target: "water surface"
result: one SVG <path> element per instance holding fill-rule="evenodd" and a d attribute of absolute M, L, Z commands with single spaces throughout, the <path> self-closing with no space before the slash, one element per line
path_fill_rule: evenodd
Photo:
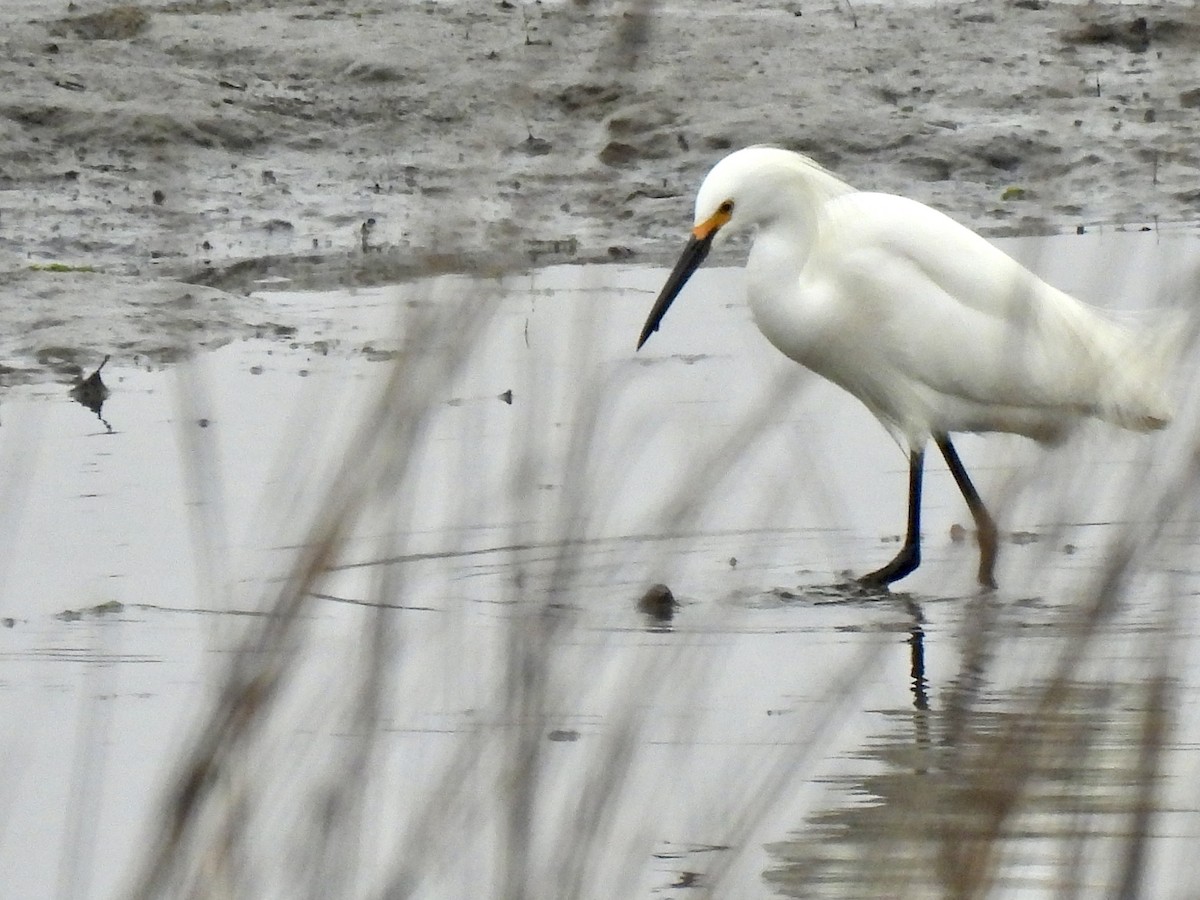
<path fill-rule="evenodd" d="M 232 344 L 174 369 L 142 369 L 116 359 L 103 372 L 112 393 L 99 415 L 73 402 L 59 384 L 9 391 L 0 405 L 4 558 L 0 580 L 0 700 L 4 772 L 0 780 L 0 879 L 16 897 L 120 896 L 164 831 L 158 813 L 186 750 L 204 729 L 230 666 L 312 544 L 312 523 L 346 499 L 349 474 L 377 465 L 358 435 L 385 389 L 421 400 L 395 422 L 396 462 L 373 487 L 289 637 L 287 690 L 222 786 L 248 834 L 245 864 L 270 897 L 316 882 L 366 894 L 403 869 L 425 896 L 468 896 L 512 878 L 515 836 L 532 846 L 521 878 L 540 894 L 572 872 L 587 896 L 675 896 L 692 885 L 720 896 L 919 896 L 990 847 L 1007 894 L 1041 896 L 1057 879 L 1104 887 L 1122 882 L 1133 834 L 1151 834 L 1145 870 L 1154 896 L 1191 896 L 1196 880 L 1190 849 L 1196 836 L 1195 505 L 1168 503 L 1196 440 L 1194 414 L 1151 439 L 1091 427 L 1055 453 L 1006 437 L 963 438 L 959 449 L 1006 531 L 995 595 L 977 593 L 974 548 L 951 533 L 970 520 L 946 471 L 929 466 L 923 567 L 889 596 L 859 596 L 846 581 L 892 555 L 904 523 L 905 457 L 858 403 L 780 358 L 750 324 L 736 269 L 704 269 L 640 354 L 632 346 L 664 272 L 635 266 L 559 267 L 482 283 L 459 277 L 376 290 L 311 294 L 264 289 L 261 301 L 296 334 Z M 1100 304 L 1135 309 L 1179 299 L 1178 275 L 1196 262 L 1195 235 L 1144 233 L 1006 243 L 1063 287 Z M 638 611 L 638 599 L 653 582 L 667 583 L 681 603 L 667 622 Z M 507 795 L 512 760 L 534 758 L 538 790 Z M 1135 559 L 1117 589 L 1097 592 L 1102 573 L 1126 545 Z M 1039 753 L 997 788 L 996 763 L 1036 744 Z M 535 824 L 525 834 L 511 815 L 518 794 Z M 533 660 L 527 680 L 514 682 L 514 660 Z M 1101 615 L 1087 612 L 1099 595 L 1114 597 Z"/>

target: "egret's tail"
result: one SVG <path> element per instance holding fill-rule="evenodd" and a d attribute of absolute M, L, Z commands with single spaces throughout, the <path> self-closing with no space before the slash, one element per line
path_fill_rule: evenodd
<path fill-rule="evenodd" d="M 1153 326 L 1132 332 L 1124 349 L 1112 362 L 1101 416 L 1120 427 L 1142 432 L 1163 429 L 1173 419 L 1173 405 L 1169 396 L 1171 376 L 1189 335 L 1188 319 L 1181 311 L 1165 311 L 1162 320 Z"/>

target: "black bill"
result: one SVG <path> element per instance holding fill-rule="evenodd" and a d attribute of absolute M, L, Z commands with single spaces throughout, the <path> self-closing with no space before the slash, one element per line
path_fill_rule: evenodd
<path fill-rule="evenodd" d="M 694 272 L 702 263 L 708 254 L 717 229 L 713 228 L 705 238 L 692 237 L 688 242 L 657 299 L 643 328 L 637 344 L 637 349 L 641 348 L 651 334 L 655 332 L 671 304 Z"/>

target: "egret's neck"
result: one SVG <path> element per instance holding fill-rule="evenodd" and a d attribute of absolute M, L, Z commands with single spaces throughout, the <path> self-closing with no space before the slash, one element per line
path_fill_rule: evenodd
<path fill-rule="evenodd" d="M 754 239 L 747 264 L 748 294 L 752 306 L 772 302 L 792 293 L 809 258 L 816 236 L 815 211 L 811 215 L 808 210 L 798 209 L 796 214 L 777 218 L 761 225 Z"/>
<path fill-rule="evenodd" d="M 801 290 L 805 270 L 815 247 L 818 221 L 816 210 L 801 207 L 792 215 L 780 216 L 762 223 L 755 237 L 746 269 L 748 302 L 755 322 L 764 335 L 784 354 L 805 365 L 810 365 L 814 351 L 812 342 L 819 333 L 809 322 L 812 313 Z"/>

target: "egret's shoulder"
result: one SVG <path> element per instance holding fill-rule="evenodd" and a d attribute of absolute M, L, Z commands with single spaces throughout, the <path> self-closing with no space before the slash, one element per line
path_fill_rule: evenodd
<path fill-rule="evenodd" d="M 946 317 L 956 316 L 951 307 L 979 312 L 1002 319 L 1029 315 L 1033 310 L 1057 301 L 1058 293 L 979 234 L 937 210 L 913 199 L 885 193 L 858 192 L 831 200 L 825 207 L 823 226 L 813 261 L 842 279 L 849 279 L 856 285 L 872 285 L 871 294 L 886 297 L 899 308 L 924 310 L 927 314 L 940 307 Z"/>
<path fill-rule="evenodd" d="M 857 191 L 828 199 L 824 210 L 827 232 L 834 240 L 847 241 L 852 233 L 857 242 L 867 242 L 888 247 L 918 259 L 929 257 L 944 261 L 957 259 L 968 264 L 1007 256 L 983 237 L 944 213 L 919 201 L 899 195 L 877 192 Z"/>
<path fill-rule="evenodd" d="M 846 208 L 844 214 L 857 216 L 868 223 L 878 222 L 891 227 L 897 222 L 906 222 L 921 228 L 939 228 L 949 231 L 961 230 L 973 233 L 967 228 L 940 211 L 917 200 L 897 194 L 869 191 L 854 191 L 835 199 L 836 205 Z"/>

